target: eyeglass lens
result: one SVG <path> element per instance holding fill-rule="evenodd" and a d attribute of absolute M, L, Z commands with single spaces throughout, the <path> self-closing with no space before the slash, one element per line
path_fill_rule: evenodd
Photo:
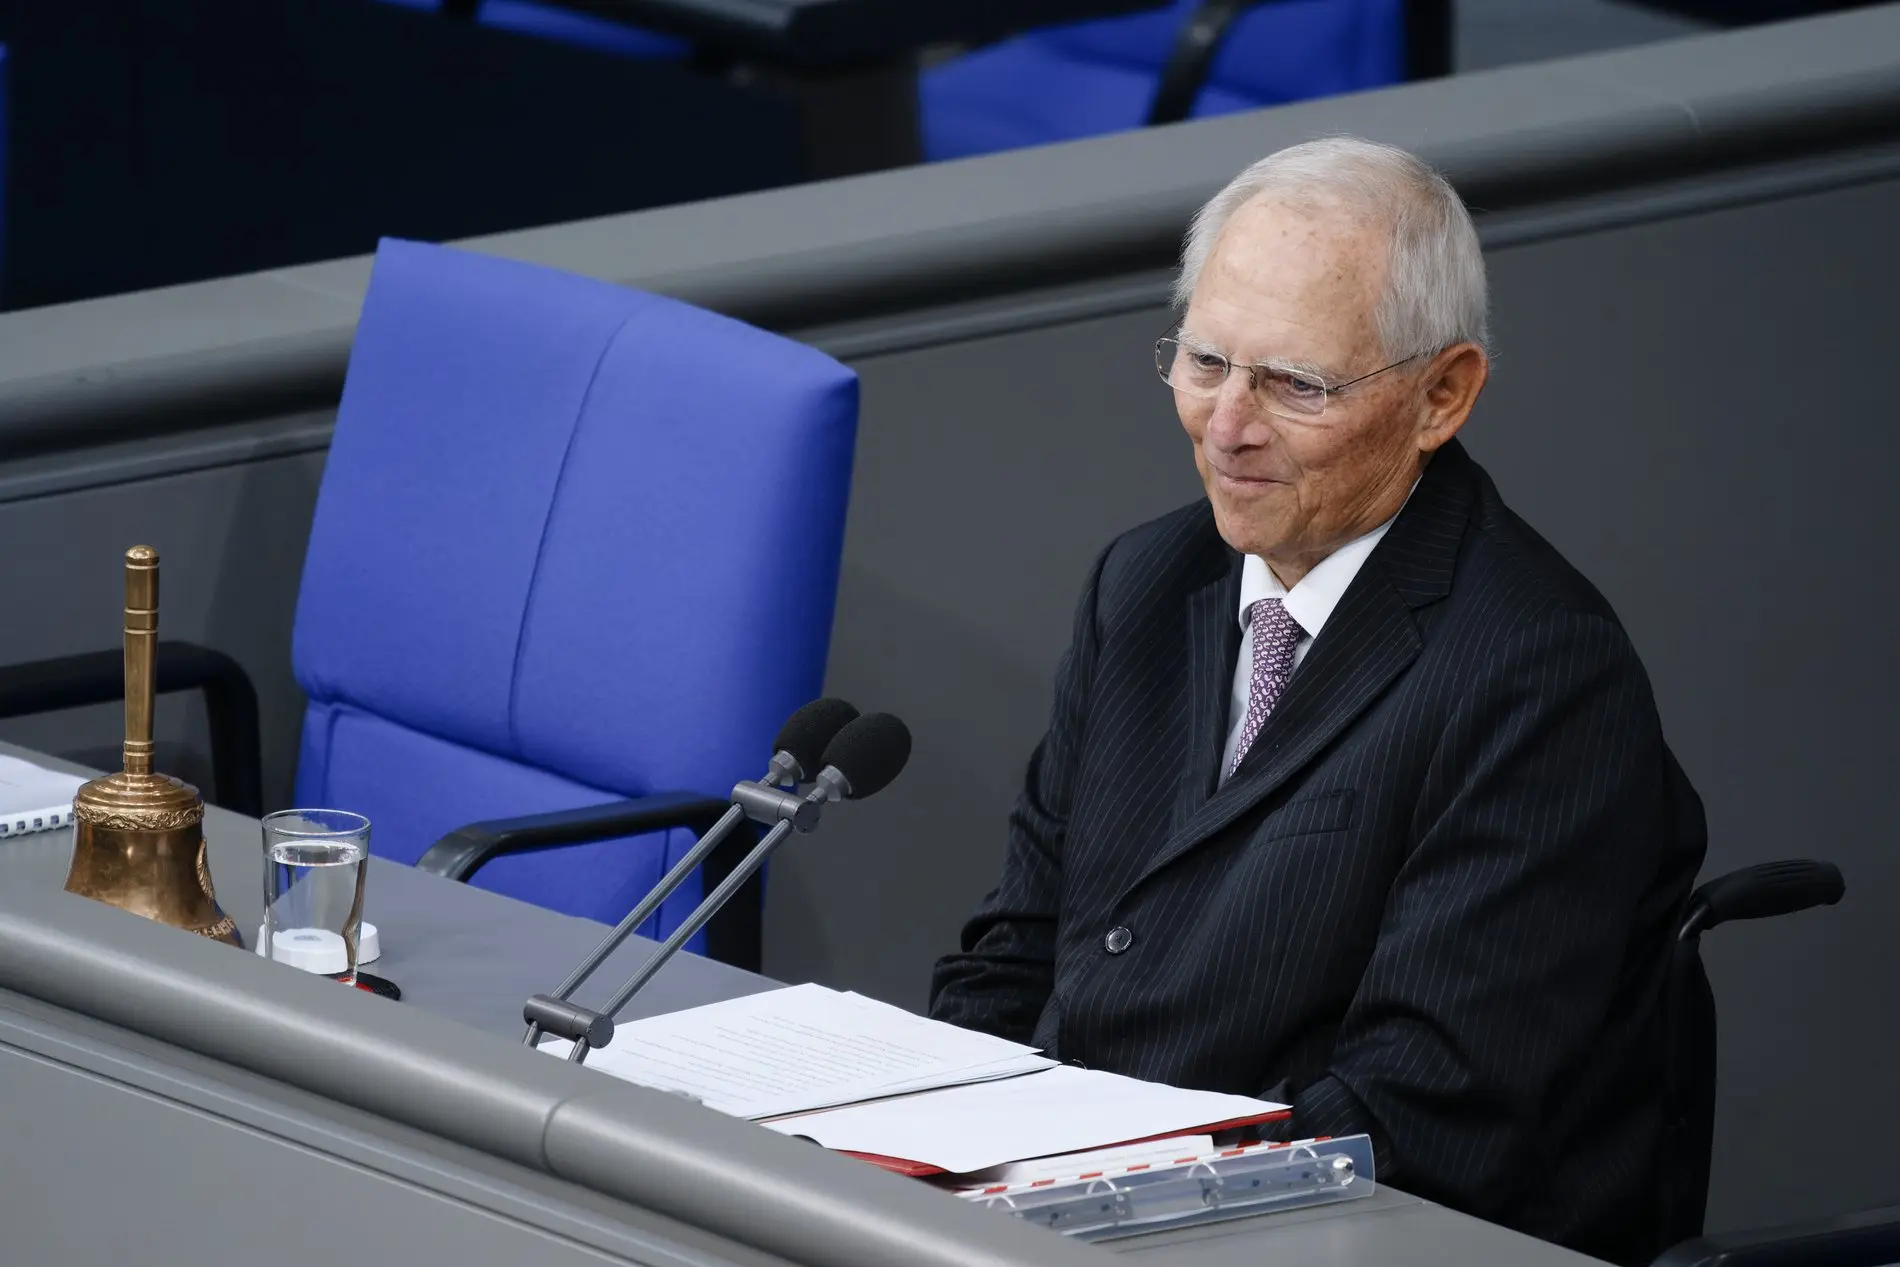
<path fill-rule="evenodd" d="M 1254 392 L 1270 410 L 1310 417 L 1324 412 L 1328 395 L 1324 382 L 1264 366 L 1234 366 L 1225 355 L 1165 337 L 1156 344 L 1157 369 L 1162 379 L 1178 391 L 1202 398 L 1217 395 L 1230 372 L 1237 370 L 1251 375 Z"/>

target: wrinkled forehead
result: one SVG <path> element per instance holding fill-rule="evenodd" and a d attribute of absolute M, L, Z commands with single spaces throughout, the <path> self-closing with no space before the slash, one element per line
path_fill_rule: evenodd
<path fill-rule="evenodd" d="M 1383 223 L 1336 200 L 1316 199 L 1293 202 L 1264 195 L 1236 210 L 1220 233 L 1199 276 L 1184 322 L 1185 332 L 1238 358 L 1303 360 L 1323 364 L 1342 364 L 1378 347 L 1377 310 L 1386 280 L 1387 229 Z"/>

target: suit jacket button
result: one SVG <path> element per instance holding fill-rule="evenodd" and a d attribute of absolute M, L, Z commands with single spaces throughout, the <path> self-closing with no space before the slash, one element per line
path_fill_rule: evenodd
<path fill-rule="evenodd" d="M 1133 939 L 1131 931 L 1127 928 L 1122 926 L 1117 926 L 1109 931 L 1105 938 L 1105 950 L 1112 955 L 1118 955 L 1124 952 L 1131 944 Z"/>

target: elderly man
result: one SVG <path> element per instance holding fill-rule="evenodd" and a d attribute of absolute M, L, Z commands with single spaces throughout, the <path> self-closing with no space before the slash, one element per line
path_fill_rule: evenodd
<path fill-rule="evenodd" d="M 1666 745 L 1645 671 L 1606 600 L 1511 510 L 1456 438 L 1487 379 L 1485 266 L 1467 211 L 1444 179 L 1402 150 L 1341 138 L 1284 149 L 1247 170 L 1201 210 L 1187 239 L 1177 297 L 1185 313 L 1156 353 L 1205 486 L 1205 499 L 1116 539 L 1087 578 L 1050 720 L 1012 817 L 1004 872 L 934 976 L 933 1016 L 1037 1045 L 1090 1068 L 1289 1102 L 1283 1137 L 1370 1133 L 1384 1180 L 1534 1234 L 1619 1260 L 1646 1259 L 1657 1231 L 1649 1204 L 1662 1129 L 1659 1081 L 1665 955 L 1706 842 L 1700 804 Z"/>

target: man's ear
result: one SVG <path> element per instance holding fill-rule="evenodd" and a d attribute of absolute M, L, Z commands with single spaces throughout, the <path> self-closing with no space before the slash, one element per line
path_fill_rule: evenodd
<path fill-rule="evenodd" d="M 1421 452 L 1434 452 L 1452 439 L 1463 426 L 1488 379 L 1489 365 L 1486 353 L 1475 344 L 1467 342 L 1449 347 L 1433 358 L 1425 373 L 1423 401 L 1418 431 L 1418 442 Z"/>

